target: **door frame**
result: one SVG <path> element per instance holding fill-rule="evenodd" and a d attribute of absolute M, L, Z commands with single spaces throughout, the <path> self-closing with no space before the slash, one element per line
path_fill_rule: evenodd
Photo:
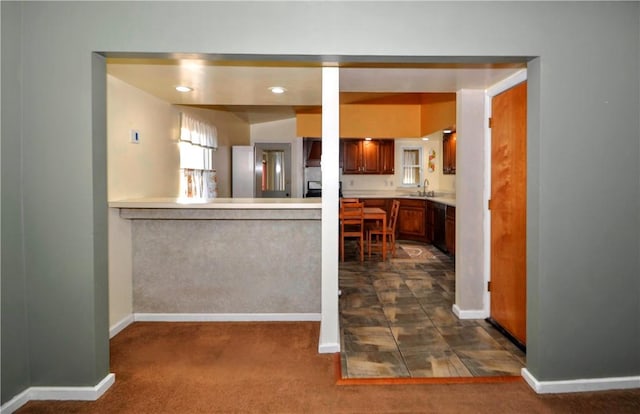
<path fill-rule="evenodd" d="M 497 95 L 527 80 L 527 70 L 523 69 L 515 74 L 499 82 L 486 90 L 485 107 L 485 119 L 487 120 L 485 124 L 485 161 L 484 188 L 483 229 L 484 241 L 483 239 L 484 249 L 483 283 L 485 287 L 483 295 L 484 313 L 486 317 L 490 317 L 491 307 L 491 295 L 487 288 L 491 277 L 491 216 L 488 204 L 491 194 L 491 169 L 492 165 L 491 152 L 492 145 L 491 132 L 488 121 L 492 114 L 492 99 Z"/>
<path fill-rule="evenodd" d="M 292 187 L 292 158 L 291 143 L 274 143 L 260 142 L 254 144 L 255 179 L 254 187 L 255 189 L 254 193 L 256 198 L 269 198 L 278 197 L 278 195 L 269 194 L 270 192 L 262 192 L 262 183 L 263 175 L 261 165 L 262 167 L 262 155 L 263 151 L 275 150 L 284 152 L 285 183 L 285 190 L 277 193 L 284 193 L 281 198 L 291 198 Z"/>

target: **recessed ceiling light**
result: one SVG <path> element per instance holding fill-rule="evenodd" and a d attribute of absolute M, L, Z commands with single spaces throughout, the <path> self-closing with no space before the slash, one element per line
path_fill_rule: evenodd
<path fill-rule="evenodd" d="M 176 86 L 175 89 L 180 92 L 188 92 L 193 91 L 193 88 L 186 86 Z"/>
<path fill-rule="evenodd" d="M 448 134 L 452 132 L 452 130 L 450 129 L 445 129 L 444 128 L 443 133 Z"/>
<path fill-rule="evenodd" d="M 369 137 L 366 137 L 365 139 L 366 141 L 370 141 L 373 139 Z"/>
<path fill-rule="evenodd" d="M 282 94 L 287 90 L 283 87 L 279 86 L 271 86 L 273 87 L 269 87 L 269 89 L 272 93 L 277 94 Z"/>
<path fill-rule="evenodd" d="M 429 138 L 427 137 L 423 137 L 422 140 L 425 141 L 429 141 Z"/>

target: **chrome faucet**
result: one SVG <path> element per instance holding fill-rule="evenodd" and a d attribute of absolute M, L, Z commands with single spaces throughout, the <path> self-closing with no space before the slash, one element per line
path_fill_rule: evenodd
<path fill-rule="evenodd" d="M 429 191 L 427 191 L 428 185 L 429 187 L 429 182 L 427 178 L 425 178 L 423 182 L 423 184 L 422 188 L 423 188 L 422 192 L 418 192 L 418 195 L 424 197 L 433 197 L 435 196 L 435 192 L 433 190 Z"/>
<path fill-rule="evenodd" d="M 427 178 L 425 178 L 423 182 L 423 189 L 422 194 L 423 196 L 427 196 L 427 188 L 429 184 L 429 182 Z"/>

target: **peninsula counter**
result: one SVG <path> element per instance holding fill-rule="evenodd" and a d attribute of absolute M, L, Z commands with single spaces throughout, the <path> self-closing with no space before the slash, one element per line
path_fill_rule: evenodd
<path fill-rule="evenodd" d="M 119 217 L 131 223 L 133 315 L 146 315 L 145 320 L 153 320 L 153 315 L 158 315 L 157 320 L 163 320 L 163 315 L 202 315 L 201 319 L 226 320 L 311 320 L 320 318 L 321 282 L 321 199 L 215 199 L 196 202 L 185 202 L 169 198 L 148 198 L 109 202 L 109 208 L 119 209 Z"/>

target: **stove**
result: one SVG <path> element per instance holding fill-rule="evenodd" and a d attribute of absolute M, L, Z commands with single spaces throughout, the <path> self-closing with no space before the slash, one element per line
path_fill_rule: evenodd
<path fill-rule="evenodd" d="M 306 199 L 307 198 L 312 197 L 321 197 L 322 195 L 322 185 L 321 181 L 308 181 L 307 184 L 307 190 L 305 194 Z M 339 182 L 339 197 L 343 197 L 342 190 L 342 182 Z"/>

